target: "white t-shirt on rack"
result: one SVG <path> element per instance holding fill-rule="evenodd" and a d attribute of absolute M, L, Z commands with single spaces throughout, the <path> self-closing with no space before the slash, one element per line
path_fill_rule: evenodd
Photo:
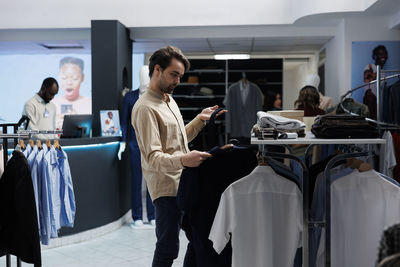
<path fill-rule="evenodd" d="M 258 166 L 247 176 L 231 184 L 222 195 L 209 237 L 216 252 L 220 253 L 229 241 L 231 233 L 233 254 L 232 259 L 232 267 L 250 266 L 255 267 L 292 267 L 297 248 L 301 247 L 302 219 L 302 195 L 297 185 L 293 182 L 276 174 L 270 166 Z"/>
<path fill-rule="evenodd" d="M 365 172 L 360 172 L 357 169 L 348 175 L 334 181 L 331 186 L 331 267 L 374 267 L 377 259 L 379 243 L 383 232 L 386 228 L 400 221 L 400 188 L 392 183 L 381 177 L 380 174 L 373 170 Z M 317 266 L 325 266 L 325 231 L 323 230 L 321 234 L 317 258 Z"/>

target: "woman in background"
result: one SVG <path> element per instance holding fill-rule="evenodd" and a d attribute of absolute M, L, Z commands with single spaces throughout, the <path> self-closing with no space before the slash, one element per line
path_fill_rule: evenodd
<path fill-rule="evenodd" d="M 315 87 L 307 85 L 300 90 L 298 99 L 294 102 L 296 110 L 304 110 L 304 116 L 307 117 L 313 117 L 319 115 L 324 115 L 325 111 L 319 108 L 320 102 L 320 96 L 318 91 Z"/>
<path fill-rule="evenodd" d="M 264 109 L 265 111 L 269 111 L 282 110 L 281 103 L 281 95 L 277 92 L 272 90 L 268 90 L 270 91 L 267 91 L 264 100 L 264 104 L 265 102 Z"/>

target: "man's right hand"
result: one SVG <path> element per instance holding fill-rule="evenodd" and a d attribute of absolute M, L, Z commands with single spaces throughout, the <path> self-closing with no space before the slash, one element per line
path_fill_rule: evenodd
<path fill-rule="evenodd" d="M 206 159 L 213 156 L 211 154 L 204 152 L 202 152 L 195 150 L 192 151 L 186 154 L 181 157 L 181 162 L 183 166 L 188 167 L 197 167 Z"/>

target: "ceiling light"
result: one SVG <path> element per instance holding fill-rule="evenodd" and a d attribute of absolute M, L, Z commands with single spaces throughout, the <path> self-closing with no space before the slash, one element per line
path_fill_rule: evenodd
<path fill-rule="evenodd" d="M 214 54 L 214 59 L 219 60 L 237 59 L 250 59 L 250 55 L 248 54 L 216 54 L 215 56 Z"/>
<path fill-rule="evenodd" d="M 39 45 L 48 49 L 80 49 L 84 48 L 81 44 L 77 43 L 69 42 L 65 43 L 40 43 Z"/>

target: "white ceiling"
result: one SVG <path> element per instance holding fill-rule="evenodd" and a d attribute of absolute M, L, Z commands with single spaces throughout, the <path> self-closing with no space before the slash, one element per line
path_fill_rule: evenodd
<path fill-rule="evenodd" d="M 340 22 L 343 18 L 356 17 L 366 18 L 374 16 L 381 16 L 389 19 L 388 26 L 394 29 L 400 28 L 400 0 L 380 0 L 363 12 L 348 12 L 317 14 L 303 17 L 292 24 L 282 25 L 256 25 L 169 27 L 130 27 L 134 53 L 149 53 L 161 47 L 172 45 L 179 47 L 186 53 L 210 54 L 221 53 L 279 54 L 309 54 L 317 51 L 336 34 Z M 90 28 L 71 28 L 69 29 L 32 29 L 0 30 L 0 54 L 60 53 L 90 53 Z M 40 45 L 44 43 L 68 44 L 73 43 L 81 45 L 82 49 L 47 49 Z"/>
<path fill-rule="evenodd" d="M 301 38 L 297 37 L 289 38 L 206 38 L 184 39 L 136 39 L 133 45 L 133 49 L 134 53 L 148 53 L 167 45 L 172 45 L 180 48 L 184 52 L 198 52 L 214 54 L 215 53 L 268 53 L 281 52 L 285 51 L 286 53 L 295 52 L 307 52 L 319 50 L 331 37 L 327 36 L 325 37 L 315 37 Z"/>

